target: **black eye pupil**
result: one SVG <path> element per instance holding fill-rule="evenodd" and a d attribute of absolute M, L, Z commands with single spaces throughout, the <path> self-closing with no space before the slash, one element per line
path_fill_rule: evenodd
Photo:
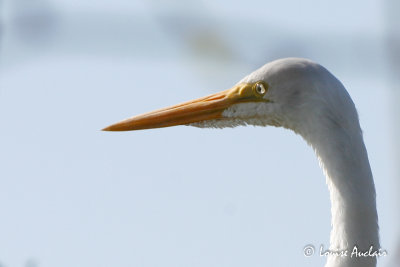
<path fill-rule="evenodd" d="M 256 87 L 256 91 L 260 94 L 264 94 L 265 93 L 265 89 L 263 85 L 262 84 L 258 84 Z"/>

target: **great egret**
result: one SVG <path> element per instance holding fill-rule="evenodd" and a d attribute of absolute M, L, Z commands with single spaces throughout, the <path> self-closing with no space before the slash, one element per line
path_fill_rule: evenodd
<path fill-rule="evenodd" d="M 325 174 L 331 201 L 331 218 L 330 252 L 326 266 L 332 267 L 345 266 L 361 266 L 365 267 L 376 266 L 376 252 L 380 248 L 374 183 L 355 105 L 341 82 L 322 66 L 306 59 L 294 58 L 287 58 L 270 62 L 244 78 L 230 89 L 195 100 L 136 116 L 114 124 L 103 130 L 110 131 L 124 131 L 184 125 L 221 128 L 241 125 L 278 126 L 290 129 L 302 136 L 315 151 Z M 353 255 L 354 249 L 363 254 Z"/>

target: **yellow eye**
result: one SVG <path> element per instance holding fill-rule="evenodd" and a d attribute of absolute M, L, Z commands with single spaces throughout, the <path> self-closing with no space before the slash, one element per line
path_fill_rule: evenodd
<path fill-rule="evenodd" d="M 254 89 L 257 94 L 261 96 L 265 95 L 267 91 L 268 85 L 266 83 L 262 82 L 258 82 L 254 85 Z"/>

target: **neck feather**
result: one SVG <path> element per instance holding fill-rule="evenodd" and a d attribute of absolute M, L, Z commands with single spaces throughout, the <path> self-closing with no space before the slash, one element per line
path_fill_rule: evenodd
<path fill-rule="evenodd" d="M 359 252 L 364 252 L 369 250 L 372 245 L 374 251 L 379 250 L 378 219 L 376 207 L 376 197 L 375 188 L 366 150 L 360 128 L 352 132 L 339 129 L 335 131 L 330 131 L 325 135 L 317 135 L 326 137 L 315 140 L 308 140 L 315 150 L 325 174 L 327 183 L 329 189 L 331 202 L 331 219 L 332 229 L 330 237 L 330 251 L 348 251 L 348 257 L 328 256 L 327 266 L 331 267 L 346 266 L 350 267 L 361 266 L 368 267 L 376 266 L 376 257 L 368 256 L 355 257 L 351 255 L 356 245 Z"/>

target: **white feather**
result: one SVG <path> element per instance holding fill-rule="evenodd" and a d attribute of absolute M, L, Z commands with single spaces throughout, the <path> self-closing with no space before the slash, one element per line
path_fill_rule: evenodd
<path fill-rule="evenodd" d="M 368 250 L 372 245 L 374 250 L 379 250 L 378 221 L 375 197 L 375 188 L 366 150 L 355 106 L 344 86 L 331 73 L 321 66 L 309 60 L 296 58 L 287 58 L 268 63 L 243 79 L 238 83 L 247 83 L 262 80 L 268 83 L 269 87 L 265 97 L 271 102 L 243 103 L 234 105 L 224 111 L 222 119 L 190 124 L 197 127 L 213 127 L 217 128 L 232 127 L 243 125 L 251 125 L 264 126 L 269 125 L 285 127 L 292 130 L 303 137 L 307 142 L 314 149 L 324 171 L 331 198 L 332 229 L 330 237 L 330 249 L 340 251 L 348 250 L 350 255 L 355 245 L 361 251 Z M 376 257 L 348 257 L 328 256 L 326 267 L 353 267 L 360 266 L 367 267 L 376 266 Z"/>

